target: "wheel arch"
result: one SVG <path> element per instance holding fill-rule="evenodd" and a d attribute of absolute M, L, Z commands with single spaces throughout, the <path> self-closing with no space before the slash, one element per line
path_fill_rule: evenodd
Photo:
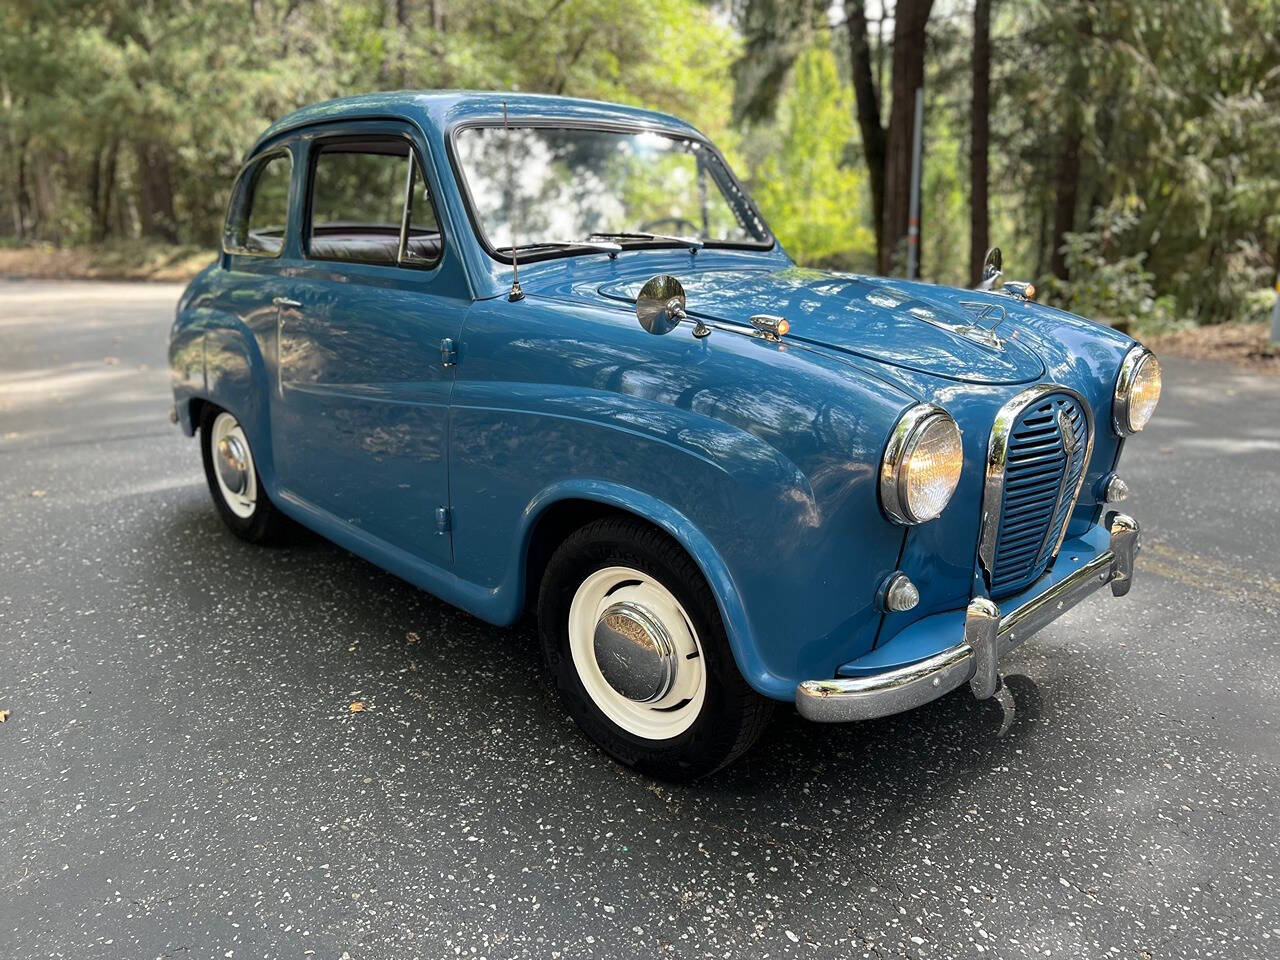
<path fill-rule="evenodd" d="M 588 523 L 606 516 L 623 516 L 637 519 L 673 539 L 697 566 L 715 598 L 737 666 L 748 683 L 761 694 L 777 699 L 791 699 L 793 683 L 768 670 L 759 654 L 747 612 L 726 562 L 707 536 L 686 515 L 653 495 L 606 481 L 576 480 L 543 492 L 526 510 L 518 557 L 521 604 L 534 603 L 547 560 L 564 538 Z"/>
<path fill-rule="evenodd" d="M 275 478 L 270 419 L 270 402 L 271 378 L 257 338 L 252 330 L 239 317 L 223 317 L 206 322 L 204 332 L 204 389 L 190 396 L 188 400 L 193 425 L 198 425 L 203 408 L 210 404 L 233 414 L 248 434 L 259 476 L 266 480 L 269 490 L 275 492 Z"/>

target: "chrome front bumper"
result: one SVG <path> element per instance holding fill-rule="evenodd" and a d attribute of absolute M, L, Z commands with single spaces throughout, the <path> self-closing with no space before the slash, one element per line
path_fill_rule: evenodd
<path fill-rule="evenodd" d="M 1139 525 L 1132 518 L 1118 513 L 1109 516 L 1109 548 L 1053 586 L 1005 614 L 994 602 L 982 596 L 971 600 L 966 611 L 963 640 L 924 660 L 874 675 L 803 681 L 796 687 L 796 701 L 800 714 L 817 722 L 845 722 L 885 716 L 908 710 L 937 698 L 968 682 L 975 697 L 990 698 L 999 687 L 997 660 L 1108 582 L 1115 597 L 1125 596 L 1132 585 L 1134 558 L 1138 550 Z"/>

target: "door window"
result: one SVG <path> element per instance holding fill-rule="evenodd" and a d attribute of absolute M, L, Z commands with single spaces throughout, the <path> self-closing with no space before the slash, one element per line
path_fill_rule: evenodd
<path fill-rule="evenodd" d="M 397 137 L 380 140 L 334 141 L 317 145 L 311 182 L 308 252 L 311 258 L 398 266 L 433 266 L 441 256 L 441 235 L 431 198 L 416 157 L 408 142 Z"/>
<path fill-rule="evenodd" d="M 286 151 L 261 158 L 243 171 L 234 189 L 223 238 L 223 249 L 229 253 L 273 257 L 279 256 L 284 247 L 288 216 L 291 169 L 291 155 Z"/>

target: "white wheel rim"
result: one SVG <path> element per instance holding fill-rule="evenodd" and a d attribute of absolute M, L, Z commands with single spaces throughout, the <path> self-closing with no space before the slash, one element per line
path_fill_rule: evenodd
<path fill-rule="evenodd" d="M 673 594 L 656 579 L 634 568 L 616 566 L 596 570 L 580 584 L 570 605 L 568 629 L 570 650 L 577 674 L 591 700 L 611 721 L 633 735 L 654 741 L 674 738 L 689 729 L 701 711 L 706 691 L 706 673 L 702 647 L 688 615 Z M 644 703 L 623 695 L 607 681 L 596 658 L 596 628 L 605 612 L 622 604 L 637 608 L 659 625 L 674 647 L 674 675 L 669 688 L 658 698 Z"/>
<path fill-rule="evenodd" d="M 238 518 L 247 519 L 252 516 L 256 507 L 257 487 L 256 470 L 248 441 L 241 426 L 231 414 L 223 412 L 216 417 L 212 426 L 210 441 L 216 481 L 224 503 Z M 242 469 L 244 477 L 243 489 L 236 490 L 231 487 L 224 476 L 225 464 L 220 464 L 218 459 L 227 457 L 228 448 L 238 454 L 236 466 Z"/>

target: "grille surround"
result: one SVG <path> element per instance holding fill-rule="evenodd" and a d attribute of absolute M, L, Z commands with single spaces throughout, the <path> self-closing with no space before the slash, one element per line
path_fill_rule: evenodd
<path fill-rule="evenodd" d="M 998 598 L 1020 591 L 1040 576 L 1057 556 L 1089 467 L 1095 434 L 1091 407 L 1078 392 L 1057 384 L 1042 384 L 1019 393 L 1001 408 L 995 419 L 989 443 L 979 551 L 979 557 L 991 596 Z"/>

